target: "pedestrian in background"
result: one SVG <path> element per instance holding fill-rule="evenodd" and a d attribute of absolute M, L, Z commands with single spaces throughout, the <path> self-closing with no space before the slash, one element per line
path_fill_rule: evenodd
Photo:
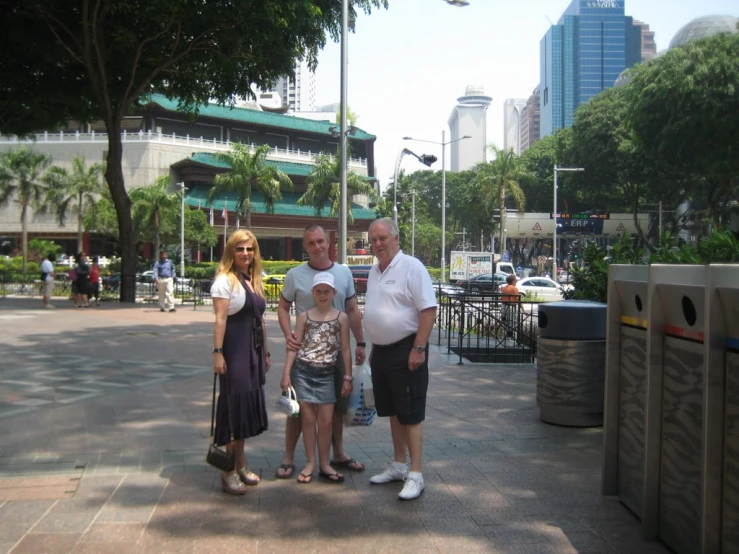
<path fill-rule="evenodd" d="M 75 301 L 77 308 L 90 308 L 89 299 L 90 267 L 88 264 L 88 257 L 84 252 L 80 252 L 77 256 L 77 262 L 74 268 L 75 274 Z"/>
<path fill-rule="evenodd" d="M 160 259 L 153 264 L 153 277 L 158 289 L 159 306 L 161 312 L 176 312 L 173 293 L 174 279 L 176 273 L 176 269 L 172 261 L 168 259 L 168 254 L 166 250 L 163 250 L 160 255 Z"/>
<path fill-rule="evenodd" d="M 256 237 L 249 230 L 237 230 L 229 238 L 210 292 L 213 302 L 215 321 L 213 336 L 213 371 L 220 375 L 220 392 L 216 409 L 215 441 L 218 446 L 225 445 L 235 456 L 235 470 L 221 474 L 222 490 L 229 494 L 244 495 L 247 485 L 257 485 L 262 479 L 248 467 L 244 450 L 245 440 L 265 432 L 268 426 L 264 389 L 266 374 L 270 367 L 270 354 L 267 348 L 267 335 L 263 317 L 266 307 L 262 278 L 262 262 Z M 230 425 L 235 440 L 231 442 Z"/>
<path fill-rule="evenodd" d="M 90 271 L 90 277 L 89 296 L 95 299 L 95 305 L 98 306 L 100 305 L 99 295 L 100 293 L 100 277 L 99 258 L 95 255 Z"/>
<path fill-rule="evenodd" d="M 40 268 L 42 280 L 43 298 L 43 306 L 48 309 L 52 309 L 55 307 L 50 303 L 50 299 L 53 293 L 56 274 L 53 263 L 56 259 L 56 255 L 50 252 L 42 262 Z"/>
<path fill-rule="evenodd" d="M 406 481 L 398 497 L 402 500 L 416 499 L 425 489 L 421 468 L 423 444 L 422 422 L 424 421 L 429 374 L 428 369 L 428 341 L 435 322 L 437 302 L 429 272 L 418 259 L 404 254 L 399 247 L 399 230 L 393 221 L 383 218 L 372 222 L 368 231 L 373 253 L 378 260 L 369 273 L 363 323 L 373 345 L 370 360 L 377 415 L 383 417 L 389 417 L 394 451 L 394 461 L 386 470 L 370 479 L 371 484 L 383 484 L 395 481 Z M 410 467 L 405 463 L 410 456 Z"/>

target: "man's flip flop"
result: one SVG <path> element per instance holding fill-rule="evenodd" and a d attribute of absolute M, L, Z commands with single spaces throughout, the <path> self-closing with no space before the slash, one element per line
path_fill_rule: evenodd
<path fill-rule="evenodd" d="M 294 473 L 295 469 L 295 464 L 281 464 L 277 469 L 274 476 L 278 479 L 290 479 Z M 278 470 L 282 470 L 283 472 L 281 475 Z"/>
<path fill-rule="evenodd" d="M 319 471 L 319 477 L 326 480 L 331 483 L 335 484 L 344 483 L 344 476 L 336 472 L 332 473 L 322 472 L 324 471 Z"/>
<path fill-rule="evenodd" d="M 333 466 L 338 466 L 352 471 L 361 472 L 365 470 L 365 466 L 359 462 L 352 458 L 345 460 L 334 460 L 329 463 Z"/>

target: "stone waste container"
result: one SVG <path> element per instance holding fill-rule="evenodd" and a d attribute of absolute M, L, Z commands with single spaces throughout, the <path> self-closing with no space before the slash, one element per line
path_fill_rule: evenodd
<path fill-rule="evenodd" d="M 537 381 L 537 401 L 542 421 L 553 424 L 578 427 L 599 426 L 603 424 L 607 304 L 588 301 L 569 300 L 539 305 L 539 323 L 540 333 L 537 350 L 538 376 Z"/>

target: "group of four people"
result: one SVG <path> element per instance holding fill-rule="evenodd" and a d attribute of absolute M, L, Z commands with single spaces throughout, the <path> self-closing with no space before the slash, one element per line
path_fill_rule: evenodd
<path fill-rule="evenodd" d="M 287 354 L 281 384 L 283 390 L 294 385 L 301 408 L 301 418 L 287 418 L 284 456 L 275 476 L 279 479 L 292 478 L 296 472 L 294 453 L 302 431 L 307 462 L 297 474 L 298 483 L 311 483 L 317 464 L 319 477 L 331 483 L 342 483 L 345 477 L 335 468 L 362 472 L 366 467 L 343 450 L 343 418 L 353 386 L 349 330 L 356 340 L 353 363 L 363 365 L 366 357 L 365 328 L 372 345 L 370 362 L 377 414 L 389 418 L 395 458 L 386 470 L 370 478 L 372 484 L 405 481 L 398 498 L 405 500 L 417 498 L 425 488 L 421 470 L 426 397 L 428 385 L 428 340 L 435 321 L 436 299 L 430 276 L 420 261 L 400 251 L 398 227 L 389 219 L 377 219 L 368 229 L 373 252 L 378 261 L 370 272 L 363 318 L 358 306 L 352 275 L 347 267 L 333 263 L 329 257 L 329 242 L 323 227 L 313 224 L 304 231 L 304 246 L 310 260 L 287 273 L 278 308 L 278 322 L 285 339 Z M 241 496 L 249 485 L 257 485 L 261 478 L 248 467 L 244 451 L 244 441 L 267 430 L 267 415 L 264 391 L 265 376 L 272 362 L 263 317 L 266 306 L 262 281 L 262 262 L 256 237 L 249 230 L 237 230 L 229 239 L 211 290 L 215 314 L 213 341 L 213 370 L 220 375 L 221 387 L 217 406 L 215 440 L 235 454 L 235 470 L 221 474 L 223 491 Z M 297 318 L 293 328 L 290 311 L 294 304 Z M 333 446 L 333 461 L 328 457 Z"/>

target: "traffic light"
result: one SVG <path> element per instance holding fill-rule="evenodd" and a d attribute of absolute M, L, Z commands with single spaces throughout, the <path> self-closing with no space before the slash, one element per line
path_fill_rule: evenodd
<path fill-rule="evenodd" d="M 437 157 L 433 155 L 428 155 L 424 154 L 420 156 L 419 161 L 425 165 L 430 167 L 431 165 L 437 161 Z"/>

